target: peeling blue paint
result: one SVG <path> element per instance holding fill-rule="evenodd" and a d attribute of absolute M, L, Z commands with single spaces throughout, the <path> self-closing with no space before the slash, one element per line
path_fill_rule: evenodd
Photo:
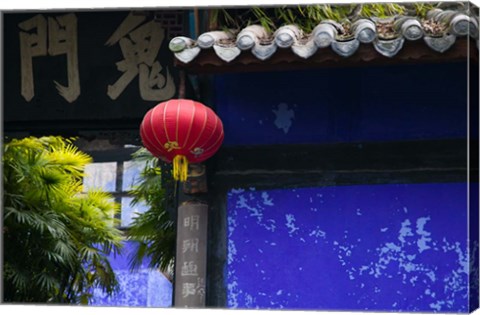
<path fill-rule="evenodd" d="M 276 110 L 273 110 L 274 116 L 275 114 L 275 119 L 274 123 L 277 128 L 283 130 L 284 133 L 287 134 L 292 125 L 295 114 L 293 110 L 289 108 L 288 104 L 282 103 L 280 103 L 277 108 Z"/>
<path fill-rule="evenodd" d="M 375 185 L 308 188 L 263 191 L 249 190 L 232 190 L 228 195 L 228 260 L 226 268 L 226 280 L 228 307 L 233 308 L 345 310 L 448 312 L 468 312 L 469 265 L 467 249 L 467 228 L 466 184 L 448 184 L 423 184 Z"/>

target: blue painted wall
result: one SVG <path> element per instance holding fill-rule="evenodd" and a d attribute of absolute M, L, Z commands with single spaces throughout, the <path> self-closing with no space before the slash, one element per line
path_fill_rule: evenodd
<path fill-rule="evenodd" d="M 478 284 L 478 260 L 470 265 L 469 257 L 476 257 L 479 253 L 468 253 L 468 228 L 467 183 L 422 183 L 299 188 L 262 191 L 234 189 L 228 193 L 227 216 L 228 259 L 225 268 L 225 287 L 227 291 L 227 307 L 244 308 L 448 312 L 469 312 L 469 285 Z M 216 77 L 215 107 L 225 127 L 225 146 L 278 144 L 307 144 L 445 139 L 467 139 L 467 65 L 463 63 L 448 64 L 332 69 L 284 72 L 229 74 Z M 469 250 L 478 250 L 478 242 L 474 243 Z M 469 189 L 478 190 L 478 182 Z"/>
<path fill-rule="evenodd" d="M 467 114 L 467 66 L 464 62 L 451 64 L 417 65 L 339 69 L 325 69 L 305 71 L 229 74 L 216 76 L 215 85 L 215 104 L 217 112 L 224 123 L 225 133 L 224 146 L 243 145 L 375 141 L 458 138 L 466 138 Z"/>
<path fill-rule="evenodd" d="M 339 310 L 468 312 L 468 279 L 469 265 L 467 251 L 467 183 L 431 184 L 375 185 L 341 186 L 261 191 L 237 189 L 231 190 L 228 195 L 228 261 L 225 267 L 228 308 L 249 308 Z M 473 188 L 478 189 L 478 183 Z"/>
<path fill-rule="evenodd" d="M 134 243 L 126 241 L 121 255 L 110 255 L 109 260 L 119 283 L 119 291 L 110 297 L 100 289 L 95 289 L 93 293 L 93 298 L 90 305 L 97 306 L 115 306 L 138 307 L 169 307 L 172 303 L 172 284 L 162 273 L 154 269 L 148 268 L 149 261 L 145 258 L 138 270 L 131 271 L 129 265 L 130 255 L 132 254 L 135 247 Z"/>

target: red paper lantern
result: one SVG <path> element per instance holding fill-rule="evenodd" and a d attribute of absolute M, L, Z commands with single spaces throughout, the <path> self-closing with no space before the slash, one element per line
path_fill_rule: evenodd
<path fill-rule="evenodd" d="M 204 161 L 214 155 L 221 145 L 224 139 L 223 124 L 217 115 L 208 107 L 196 101 L 183 99 L 176 99 L 160 103 L 146 113 L 140 126 L 140 135 L 143 143 L 147 150 L 160 159 L 166 162 L 173 162 L 173 172 L 174 178 L 181 181 L 185 181 L 187 177 L 188 163 L 198 163 Z"/>

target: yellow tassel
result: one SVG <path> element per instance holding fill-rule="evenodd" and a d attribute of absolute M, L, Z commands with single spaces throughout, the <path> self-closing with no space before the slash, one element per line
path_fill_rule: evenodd
<path fill-rule="evenodd" d="M 187 180 L 188 174 L 188 160 L 185 156 L 181 155 L 178 155 L 174 157 L 173 162 L 173 176 L 175 180 L 179 181 L 184 182 Z"/>

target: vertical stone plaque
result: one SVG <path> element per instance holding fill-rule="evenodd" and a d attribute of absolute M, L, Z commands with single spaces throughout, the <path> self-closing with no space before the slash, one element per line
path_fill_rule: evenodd
<path fill-rule="evenodd" d="M 208 205 L 198 202 L 184 202 L 178 209 L 177 235 L 176 254 L 174 305 L 176 307 L 205 307 L 206 262 L 207 260 L 207 237 Z"/>

